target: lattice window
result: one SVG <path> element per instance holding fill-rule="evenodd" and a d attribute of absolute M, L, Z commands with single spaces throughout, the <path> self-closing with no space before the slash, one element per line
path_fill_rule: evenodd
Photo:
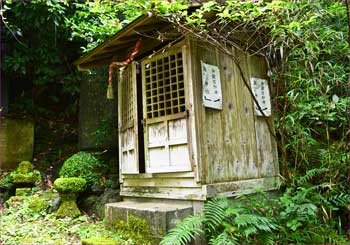
<path fill-rule="evenodd" d="M 122 102 L 121 109 L 121 122 L 123 127 L 131 126 L 133 123 L 134 118 L 135 102 L 136 99 L 133 94 L 134 87 L 132 86 L 135 86 L 133 81 L 132 80 L 132 70 L 130 65 L 126 70 L 124 70 L 122 74 L 121 85 L 121 93 L 122 99 L 121 104 Z"/>
<path fill-rule="evenodd" d="M 184 79 L 183 56 L 181 51 L 167 55 L 163 55 L 159 58 L 153 59 L 144 63 L 146 100 L 146 114 L 148 119 L 174 114 L 185 111 L 185 102 Z"/>

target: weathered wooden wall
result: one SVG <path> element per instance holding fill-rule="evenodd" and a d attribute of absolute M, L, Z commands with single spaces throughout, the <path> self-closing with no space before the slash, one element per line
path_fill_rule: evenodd
<path fill-rule="evenodd" d="M 190 41 L 191 50 L 192 68 L 192 72 L 196 126 L 196 131 L 198 142 L 198 163 L 200 167 L 200 175 L 203 183 L 215 183 L 249 179 L 259 178 L 278 175 L 278 168 L 276 148 L 276 144 L 270 135 L 264 119 L 254 115 L 253 99 L 244 84 L 238 69 L 232 58 L 205 43 L 194 41 Z M 202 104 L 202 90 L 201 67 L 200 61 L 210 64 L 219 66 L 220 71 L 223 102 L 223 110 L 217 110 L 209 108 L 205 108 Z M 256 76 L 262 78 L 266 78 L 266 67 L 263 59 L 258 57 L 249 57 L 245 54 L 233 49 L 233 54 L 237 57 L 243 70 L 246 80 L 250 85 L 250 76 Z M 273 119 L 268 117 L 268 121 L 273 125 Z"/>
<path fill-rule="evenodd" d="M 121 196 L 136 197 L 161 198 L 169 199 L 192 200 L 206 200 L 205 189 L 204 191 L 201 184 L 195 181 L 193 172 L 180 172 L 178 173 L 165 173 L 149 174 L 147 173 L 135 175 L 123 175 L 123 181 L 121 191 Z"/>
<path fill-rule="evenodd" d="M 254 117 L 255 123 L 256 140 L 257 148 L 257 152 L 258 160 L 260 168 L 260 177 L 264 177 L 277 176 L 279 173 L 279 168 L 277 150 L 277 143 L 274 137 L 270 134 L 269 128 L 275 134 L 274 127 L 274 121 L 272 116 L 266 118 L 266 120 L 262 117 L 256 116 Z M 254 56 L 249 56 L 248 58 L 249 72 L 251 77 L 256 77 L 260 78 L 267 79 L 267 67 L 265 62 L 262 57 Z"/>

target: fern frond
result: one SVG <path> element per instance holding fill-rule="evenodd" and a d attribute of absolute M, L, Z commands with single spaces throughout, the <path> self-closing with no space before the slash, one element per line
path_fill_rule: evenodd
<path fill-rule="evenodd" d="M 247 238 L 251 235 L 257 233 L 258 229 L 253 225 L 249 225 L 249 226 L 245 228 L 243 232 L 246 238 Z"/>
<path fill-rule="evenodd" d="M 244 207 L 242 207 L 242 204 L 238 203 L 232 203 L 225 211 L 225 216 L 228 217 L 234 217 L 243 212 L 244 212 Z"/>
<path fill-rule="evenodd" d="M 225 217 L 225 211 L 228 207 L 229 206 L 229 202 L 227 199 L 223 198 L 219 199 L 215 198 L 206 203 L 203 210 L 205 219 L 205 224 L 207 225 L 207 229 L 212 232 L 216 230 L 217 227 L 221 224 Z"/>
<path fill-rule="evenodd" d="M 241 214 L 234 219 L 235 224 L 239 227 L 246 227 L 252 225 L 258 229 L 259 230 L 271 232 L 272 230 L 276 230 L 277 229 L 277 225 L 270 219 L 258 215 L 252 214 Z"/>
<path fill-rule="evenodd" d="M 214 245 L 227 244 L 239 244 L 238 239 L 238 238 L 234 236 L 235 235 L 228 233 L 226 230 L 220 234 L 219 235 L 212 238 L 209 242 Z"/>
<path fill-rule="evenodd" d="M 303 185 L 307 183 L 313 178 L 322 174 L 328 171 L 328 168 L 313 168 L 315 169 L 308 170 L 305 175 L 296 180 L 297 185 Z"/>
<path fill-rule="evenodd" d="M 259 244 L 270 244 L 268 245 L 276 244 L 275 237 L 274 233 L 268 232 L 261 232 L 258 234 L 258 238 Z"/>
<path fill-rule="evenodd" d="M 161 244 L 169 244 L 180 245 L 190 243 L 193 238 L 197 235 L 203 233 L 202 224 L 203 226 L 203 220 L 204 220 L 202 216 L 188 216 L 174 228 L 170 230 L 160 243 Z"/>
<path fill-rule="evenodd" d="M 340 193 L 340 194 L 333 195 L 328 198 L 327 197 L 327 202 L 328 201 L 334 205 L 338 207 L 344 207 L 350 203 L 350 195 L 344 193 Z"/>

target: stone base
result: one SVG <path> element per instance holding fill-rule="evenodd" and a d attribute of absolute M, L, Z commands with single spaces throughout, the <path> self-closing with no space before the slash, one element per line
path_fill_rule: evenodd
<path fill-rule="evenodd" d="M 73 218 L 77 217 L 81 215 L 81 213 L 75 201 L 76 200 L 62 200 L 62 196 L 61 198 L 61 202 L 62 201 L 59 208 L 56 213 L 55 212 L 56 217 L 60 218 L 69 217 Z"/>
<path fill-rule="evenodd" d="M 123 221 L 128 222 L 129 217 L 132 216 L 143 219 L 147 222 L 150 227 L 151 232 L 154 236 L 161 237 L 165 235 L 167 231 L 168 231 L 174 227 L 183 219 L 189 215 L 193 215 L 193 210 L 192 206 L 184 204 L 170 204 L 155 202 L 138 202 L 125 201 L 121 202 L 113 203 L 106 204 L 105 209 L 105 221 L 107 225 L 113 225 L 113 223 L 119 221 Z"/>

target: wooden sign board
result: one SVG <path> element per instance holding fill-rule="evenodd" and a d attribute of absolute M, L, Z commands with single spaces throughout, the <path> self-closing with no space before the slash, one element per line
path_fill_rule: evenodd
<path fill-rule="evenodd" d="M 254 95 L 266 117 L 271 115 L 271 105 L 268 81 L 264 79 L 256 78 L 252 77 L 251 80 L 251 85 Z M 254 106 L 256 114 L 256 115 L 261 116 L 263 116 L 259 109 L 258 109 L 257 105 Z"/>
<path fill-rule="evenodd" d="M 221 86 L 220 71 L 218 67 L 216 66 L 207 64 L 202 61 L 201 62 L 202 77 L 203 89 L 203 105 L 210 108 L 222 110 L 222 95 Z"/>

